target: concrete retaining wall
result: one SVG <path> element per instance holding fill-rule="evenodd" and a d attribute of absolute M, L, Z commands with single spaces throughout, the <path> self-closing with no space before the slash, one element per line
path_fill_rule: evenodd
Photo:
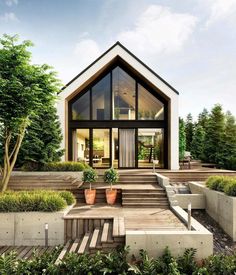
<path fill-rule="evenodd" d="M 134 231 L 126 231 L 126 244 L 131 248 L 130 255 L 134 254 L 137 258 L 140 248 L 145 249 L 151 257 L 158 257 L 162 255 L 164 250 L 167 245 L 174 256 L 182 255 L 186 248 L 196 248 L 197 252 L 196 256 L 197 260 L 200 260 L 207 257 L 213 253 L 213 243 L 211 235 L 196 231 Z"/>
<path fill-rule="evenodd" d="M 49 231 L 48 230 L 49 236 L 49 245 L 59 245 L 64 244 L 64 221 L 63 216 L 73 207 L 71 206 L 62 211 L 56 212 L 24 212 L 4 213 L 0 213 L 0 243 L 3 247 L 4 245 L 13 246 L 26 246 L 45 245 L 45 223 L 48 223 Z"/>
<path fill-rule="evenodd" d="M 178 205 L 184 209 L 187 209 L 189 203 L 191 203 L 192 210 L 193 209 L 205 209 L 206 205 L 205 195 L 203 194 L 175 194 L 175 197 L 178 202 Z"/>
<path fill-rule="evenodd" d="M 196 192 L 204 194 L 206 198 L 206 210 L 207 212 L 223 229 L 235 242 L 236 240 L 236 197 L 234 197 L 228 196 L 221 192 L 214 191 L 209 189 L 203 185 L 195 182 L 190 182 L 189 185 L 191 192 Z"/>

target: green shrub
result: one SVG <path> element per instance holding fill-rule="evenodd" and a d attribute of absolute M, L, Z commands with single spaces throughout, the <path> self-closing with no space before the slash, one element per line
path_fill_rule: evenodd
<path fill-rule="evenodd" d="M 117 182 L 119 178 L 119 176 L 117 172 L 114 168 L 109 168 L 111 169 L 106 170 L 104 174 L 104 180 L 105 182 L 110 184 L 110 185 L 112 189 L 112 184 Z"/>
<path fill-rule="evenodd" d="M 75 203 L 75 201 L 76 201 L 74 196 L 71 192 L 67 191 L 60 191 L 59 194 L 62 198 L 66 201 L 67 205 L 71 205 Z"/>
<path fill-rule="evenodd" d="M 68 205 L 70 205 L 75 202 L 75 198 L 74 198 L 73 194 L 67 191 L 60 191 L 62 192 L 47 190 L 36 190 L 34 191 L 23 191 L 15 192 L 9 191 L 4 193 L 0 193 L 0 212 L 17 212 L 34 211 L 38 211 L 49 212 L 58 211 L 64 209 Z"/>
<path fill-rule="evenodd" d="M 207 179 L 206 184 L 206 186 L 210 189 L 218 191 L 224 191 L 222 190 L 224 178 L 223 176 L 211 176 Z"/>
<path fill-rule="evenodd" d="M 206 186 L 210 189 L 222 192 L 230 196 L 236 196 L 236 179 L 235 177 L 223 176 L 212 176 L 208 178 L 206 182 Z"/>
<path fill-rule="evenodd" d="M 79 162 L 73 162 L 67 161 L 69 162 L 53 162 L 45 164 L 41 169 L 43 171 L 84 171 L 88 166 L 89 165 Z"/>
<path fill-rule="evenodd" d="M 236 179 L 234 178 L 233 178 L 227 182 L 229 183 L 224 187 L 224 191 L 226 195 L 231 196 L 236 196 Z"/>

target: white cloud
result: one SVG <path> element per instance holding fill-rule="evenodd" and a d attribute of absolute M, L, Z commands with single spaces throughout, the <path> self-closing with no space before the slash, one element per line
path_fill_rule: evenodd
<path fill-rule="evenodd" d="M 10 7 L 14 5 L 17 5 L 18 4 L 18 0 L 5 0 L 6 5 Z"/>
<path fill-rule="evenodd" d="M 143 54 L 148 51 L 148 54 L 167 53 L 172 53 L 180 50 L 193 32 L 197 22 L 197 18 L 195 16 L 185 13 L 180 13 L 172 12 L 170 8 L 168 7 L 157 5 L 151 5 L 143 12 L 136 22 L 134 28 L 126 31 L 121 32 L 118 36 L 118 40 L 129 48 L 134 49 L 138 52 Z"/>
<path fill-rule="evenodd" d="M 16 21 L 18 22 L 19 20 L 15 14 L 16 13 L 11 12 L 7 12 L 2 15 L 0 15 L 0 20 L 5 22 Z"/>
<path fill-rule="evenodd" d="M 221 20 L 225 19 L 234 14 L 236 14 L 236 0 L 208 0 L 208 4 L 210 8 L 210 16 L 206 23 L 206 27 L 208 27 L 219 20 Z"/>
<path fill-rule="evenodd" d="M 101 52 L 100 51 L 98 44 L 94 40 L 87 38 L 83 38 L 85 39 L 82 39 L 76 44 L 75 49 L 75 54 L 79 57 L 78 61 L 79 63 L 79 67 L 82 67 L 86 65 L 90 65 L 88 64 L 92 62 L 97 58 L 98 58 Z"/>

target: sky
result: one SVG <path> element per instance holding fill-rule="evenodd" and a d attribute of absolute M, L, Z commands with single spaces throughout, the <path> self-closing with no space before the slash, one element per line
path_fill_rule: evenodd
<path fill-rule="evenodd" d="M 12 35 L 18 34 L 21 40 L 31 40 L 35 44 L 32 49 L 33 63 L 38 64 L 46 63 L 53 66 L 63 84 L 65 84 L 92 62 L 117 41 L 119 41 L 158 74 L 179 91 L 179 110 L 180 116 L 185 117 L 190 111 L 195 119 L 205 106 L 209 110 L 217 103 L 221 103 L 225 111 L 230 110 L 236 117 L 236 0 L 0 0 L 0 36 L 5 33 Z"/>

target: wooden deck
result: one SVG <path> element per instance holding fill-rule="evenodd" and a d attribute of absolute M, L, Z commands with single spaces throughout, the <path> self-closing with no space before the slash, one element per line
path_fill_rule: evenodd
<path fill-rule="evenodd" d="M 20 259 L 31 259 L 35 256 L 40 256 L 47 252 L 48 253 L 49 253 L 56 247 L 52 246 L 47 247 L 43 246 L 0 246 L 0 255 L 5 254 L 9 254 L 9 253 L 14 251 L 17 255 L 17 258 Z"/>
<path fill-rule="evenodd" d="M 71 218 L 75 217 L 79 219 L 82 218 L 96 218 L 105 219 L 117 217 L 123 217 L 125 229 L 140 230 L 187 230 L 185 225 L 172 213 L 170 209 L 156 208 L 131 208 L 121 207 L 121 205 L 109 206 L 106 204 L 98 204 L 91 206 L 84 204 L 79 204 L 71 210 L 67 215 L 67 218 L 71 217 Z"/>

